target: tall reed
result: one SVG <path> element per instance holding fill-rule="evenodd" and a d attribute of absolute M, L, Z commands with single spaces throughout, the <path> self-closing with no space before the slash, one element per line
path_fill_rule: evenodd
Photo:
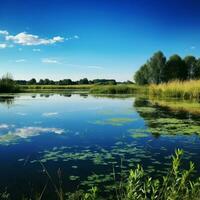
<path fill-rule="evenodd" d="M 176 80 L 171 82 L 159 84 L 158 85 L 154 84 L 150 85 L 149 88 L 150 95 L 156 96 L 169 97 L 175 97 L 189 99 L 196 98 L 194 99 L 199 99 L 200 97 L 200 80 L 181 81 Z"/>

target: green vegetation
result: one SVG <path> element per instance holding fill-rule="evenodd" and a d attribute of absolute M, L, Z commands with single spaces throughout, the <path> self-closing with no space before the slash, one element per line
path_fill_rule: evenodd
<path fill-rule="evenodd" d="M 75 90 L 78 91 L 90 91 L 88 90 L 94 86 L 90 84 L 86 84 L 84 85 L 20 85 L 21 91 L 24 92 L 46 92 L 53 91 L 51 92 L 56 91 L 71 91 L 69 90 L 73 91 Z"/>
<path fill-rule="evenodd" d="M 41 164 L 46 175 L 55 189 L 55 192 L 58 200 L 98 200 L 102 199 L 131 200 L 159 200 L 198 200 L 200 195 L 200 178 L 194 178 L 193 175 L 195 171 L 194 163 L 190 162 L 189 165 L 189 169 L 183 171 L 181 164 L 181 160 L 183 155 L 183 151 L 178 149 L 172 157 L 172 162 L 171 167 L 166 175 L 161 178 L 156 178 L 150 177 L 148 173 L 147 174 L 141 165 L 137 165 L 137 166 L 130 170 L 127 177 L 127 173 L 122 170 L 118 177 L 113 170 L 112 177 L 112 182 L 110 178 L 111 177 L 107 177 L 95 175 L 91 176 L 89 180 L 99 182 L 103 179 L 111 181 L 110 191 L 106 197 L 106 198 L 101 196 L 101 189 L 94 185 L 90 187 L 91 189 L 87 192 L 79 190 L 74 193 L 65 193 L 62 187 L 61 173 L 59 169 L 58 173 L 59 185 L 55 184 L 51 176 L 42 163 Z M 35 200 L 40 200 L 44 199 L 45 191 L 47 186 L 45 186 L 41 193 Z M 3 192 L 0 197 L 6 200 L 9 200 L 9 195 L 7 192 Z M 70 176 L 72 181 L 79 179 L 75 176 Z M 23 198 L 24 200 L 27 198 Z"/>
<path fill-rule="evenodd" d="M 173 98 L 168 99 L 164 99 L 156 98 L 155 96 L 155 98 L 151 96 L 150 101 L 153 105 L 158 105 L 164 108 L 166 108 L 172 111 L 179 112 L 177 111 L 183 112 L 187 112 L 193 114 L 200 114 L 200 105 L 198 101 L 194 100 L 190 101 L 192 100 L 171 99 Z"/>
<path fill-rule="evenodd" d="M 200 59 L 198 59 L 193 56 L 187 56 L 183 59 L 178 55 L 177 54 L 173 55 L 167 60 L 163 53 L 160 51 L 158 51 L 137 71 L 134 77 L 135 80 L 137 84 L 141 85 L 150 84 L 158 84 L 168 82 L 172 80 L 177 80 L 182 81 L 186 80 L 199 79 L 200 77 Z"/>
<path fill-rule="evenodd" d="M 166 83 L 164 83 L 156 85 L 154 84 L 150 85 L 149 91 L 151 95 L 156 96 L 176 97 L 181 98 L 190 99 L 194 98 L 199 99 L 200 97 L 200 80 L 192 80 L 188 81 L 183 81 L 185 82 L 178 81 L 174 81 Z"/>
<path fill-rule="evenodd" d="M 151 133 L 156 137 L 162 135 L 160 136 L 167 135 L 200 135 L 200 126 L 198 122 L 190 116 L 190 118 L 188 118 L 188 114 L 184 115 L 185 114 L 180 115 L 177 113 L 173 112 L 174 110 L 170 111 L 170 109 L 164 110 L 163 107 L 156 103 L 150 101 L 146 102 L 146 108 L 144 105 L 145 102 L 143 102 L 140 100 L 136 100 L 134 104 L 135 107 L 138 112 L 145 121 L 148 128 L 146 131 Z"/>
<path fill-rule="evenodd" d="M 107 125 L 118 126 L 122 126 L 128 123 L 130 123 L 135 121 L 138 119 L 128 118 L 108 118 L 110 119 L 103 120 L 99 120 L 92 122 L 93 124 L 100 125 Z"/>
<path fill-rule="evenodd" d="M 116 85 L 108 85 L 102 86 L 104 85 L 99 86 L 95 86 L 90 89 L 90 93 L 95 94 L 133 94 L 138 92 L 138 91 L 142 93 L 143 91 L 144 93 L 148 90 L 147 89 L 146 87 L 142 87 L 134 84 L 120 84 Z"/>
<path fill-rule="evenodd" d="M 12 75 L 8 74 L 7 74 L 3 76 L 2 77 L 0 80 L 0 93 L 8 93 L 19 92 L 19 88 L 14 80 L 13 81 Z"/>

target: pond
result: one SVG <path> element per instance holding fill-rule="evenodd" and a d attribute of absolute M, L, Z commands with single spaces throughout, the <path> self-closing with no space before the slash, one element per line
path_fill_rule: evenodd
<path fill-rule="evenodd" d="M 73 192 L 80 189 L 88 189 L 92 186 L 99 186 L 103 191 L 102 195 L 107 195 L 112 189 L 111 184 L 113 180 L 113 172 L 118 175 L 122 171 L 128 174 L 129 170 L 139 164 L 141 164 L 149 175 L 159 177 L 167 173 L 171 160 L 171 154 L 173 154 L 175 149 L 180 148 L 184 150 L 184 154 L 183 161 L 184 167 L 188 167 L 190 160 L 194 162 L 196 166 L 196 175 L 200 174 L 199 166 L 200 162 L 199 158 L 200 154 L 200 108 L 198 102 L 189 102 L 174 100 L 164 100 L 150 99 L 145 97 L 107 96 L 92 96 L 84 94 L 23 94 L 19 95 L 0 96 L 0 192 L 6 189 L 11 195 L 11 199 L 21 199 L 23 194 L 29 197 L 35 196 L 36 192 L 41 192 L 42 188 L 46 185 L 45 199 L 55 199 L 55 192 L 54 185 L 59 182 L 61 176 L 63 189 L 67 192 Z M 51 177 L 53 185 L 49 179 L 45 171 L 46 169 Z"/>

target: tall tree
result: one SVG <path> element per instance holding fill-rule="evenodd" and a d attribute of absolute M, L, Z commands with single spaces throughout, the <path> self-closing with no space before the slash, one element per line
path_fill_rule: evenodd
<path fill-rule="evenodd" d="M 194 79 L 200 79 L 200 60 L 199 58 L 196 62 L 195 68 L 194 71 Z"/>
<path fill-rule="evenodd" d="M 162 82 L 163 80 L 163 71 L 165 67 L 166 62 L 166 58 L 162 52 L 160 51 L 159 51 L 155 53 L 150 59 L 148 63 L 149 69 L 149 82 L 152 83 L 158 84 Z"/>
<path fill-rule="evenodd" d="M 137 84 L 142 85 L 148 84 L 149 82 L 148 77 L 149 79 L 149 71 L 148 66 L 147 64 L 143 64 L 145 65 L 141 66 L 140 70 L 137 71 L 134 76 L 134 79 Z"/>
<path fill-rule="evenodd" d="M 187 71 L 187 79 L 190 79 L 188 80 L 195 78 L 195 74 L 197 61 L 195 57 L 193 56 L 186 56 L 184 59 L 185 65 L 186 63 Z"/>
<path fill-rule="evenodd" d="M 179 80 L 186 80 L 187 78 L 187 68 L 185 63 L 180 56 L 175 54 L 176 55 L 171 56 L 168 61 L 167 61 L 163 72 L 164 76 L 164 81 L 166 82 L 172 80 L 178 79 Z"/>

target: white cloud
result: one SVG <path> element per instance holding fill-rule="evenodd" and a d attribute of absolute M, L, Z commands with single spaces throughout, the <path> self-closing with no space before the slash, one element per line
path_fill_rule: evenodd
<path fill-rule="evenodd" d="M 48 113 L 43 113 L 42 115 L 46 117 L 49 117 L 58 115 L 58 112 L 50 112 Z"/>
<path fill-rule="evenodd" d="M 0 44 L 0 49 L 4 49 L 4 48 L 8 47 L 7 44 L 1 43 Z"/>
<path fill-rule="evenodd" d="M 33 52 L 40 52 L 42 50 L 40 49 L 32 49 Z"/>
<path fill-rule="evenodd" d="M 26 33 L 27 32 L 22 32 L 14 36 L 12 35 L 8 35 L 5 37 L 7 41 L 11 41 L 17 44 L 23 45 L 25 46 L 40 45 L 44 45 L 53 44 L 59 42 L 63 42 L 64 40 L 64 38 L 59 36 L 53 37 L 52 39 L 48 39 L 40 38 L 39 36 Z"/>
<path fill-rule="evenodd" d="M 74 39 L 80 39 L 80 37 L 78 35 L 74 35 Z"/>
<path fill-rule="evenodd" d="M 195 46 L 191 46 L 190 49 L 193 50 L 197 48 Z"/>
<path fill-rule="evenodd" d="M 15 114 L 22 116 L 26 116 L 27 114 L 28 113 L 23 113 L 19 112 Z"/>
<path fill-rule="evenodd" d="M 12 134 L 18 136 L 22 138 L 26 138 L 36 136 L 41 134 L 42 133 L 50 133 L 59 134 L 59 135 L 64 133 L 64 129 L 54 128 L 50 128 L 34 127 L 25 127 L 23 128 L 19 128 L 14 131 L 16 132 L 9 132 L 9 134 Z"/>
<path fill-rule="evenodd" d="M 0 124 L 0 129 L 8 129 L 16 126 L 14 125 L 4 124 Z"/>
<path fill-rule="evenodd" d="M 99 66 L 94 66 L 96 65 L 92 66 L 87 66 L 88 68 L 93 69 L 103 69 L 103 67 Z"/>
<path fill-rule="evenodd" d="M 49 58 L 43 58 L 42 61 L 42 63 L 49 64 L 61 64 L 58 60 Z"/>
<path fill-rule="evenodd" d="M 0 35 L 9 35 L 9 32 L 5 30 L 0 30 Z"/>
<path fill-rule="evenodd" d="M 68 40 L 79 39 L 81 38 L 77 35 L 74 35 L 74 36 L 66 38 L 64 39 Z"/>
<path fill-rule="evenodd" d="M 14 61 L 18 63 L 25 62 L 27 61 L 25 59 L 17 59 L 19 60 Z"/>
<path fill-rule="evenodd" d="M 8 129 L 9 127 L 9 125 L 7 124 L 0 124 L 0 129 Z"/>

